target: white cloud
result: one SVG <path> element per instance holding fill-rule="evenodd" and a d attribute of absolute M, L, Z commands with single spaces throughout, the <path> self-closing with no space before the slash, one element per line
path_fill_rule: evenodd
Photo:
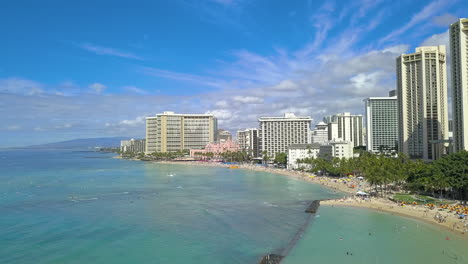
<path fill-rule="evenodd" d="M 226 86 L 225 82 L 221 80 L 209 77 L 201 76 L 196 75 L 176 72 L 148 67 L 142 67 L 138 70 L 145 74 L 157 77 L 165 78 L 180 81 L 190 82 L 212 87 L 221 88 Z"/>
<path fill-rule="evenodd" d="M 448 30 L 444 32 L 439 34 L 435 34 L 424 40 L 420 45 L 421 46 L 430 46 L 445 45 L 448 49 L 449 45 L 449 32 Z"/>
<path fill-rule="evenodd" d="M 121 88 L 123 89 L 123 90 L 128 92 L 138 94 L 145 95 L 149 94 L 148 92 L 142 89 L 138 88 L 134 86 L 125 86 Z"/>
<path fill-rule="evenodd" d="M 6 126 L 4 130 L 11 131 L 17 131 L 22 129 L 22 127 L 17 125 L 8 125 L 10 126 Z"/>
<path fill-rule="evenodd" d="M 350 86 L 349 92 L 355 95 L 364 97 L 370 95 L 374 92 L 381 90 L 383 88 L 387 88 L 383 91 L 390 90 L 392 88 L 382 84 L 382 82 L 387 76 L 386 72 L 380 71 L 365 73 L 360 73 L 350 78 L 351 85 Z"/>
<path fill-rule="evenodd" d="M 140 131 L 140 135 L 144 134 L 146 121 L 146 117 L 151 115 L 149 114 L 145 114 L 147 115 L 142 115 L 138 116 L 133 119 L 126 119 L 113 123 L 109 122 L 105 122 L 104 125 L 105 129 L 109 132 L 121 132 L 128 133 L 132 131 L 138 130 Z"/>
<path fill-rule="evenodd" d="M 222 120 L 220 121 L 227 120 L 233 118 L 233 111 L 224 109 L 217 109 L 213 110 L 205 112 L 205 114 L 209 114 L 213 115 L 219 119 L 217 120 Z"/>
<path fill-rule="evenodd" d="M 107 87 L 104 85 L 100 83 L 94 83 L 90 85 L 89 88 L 93 90 L 94 93 L 101 94 Z"/>
<path fill-rule="evenodd" d="M 394 46 L 388 47 L 382 50 L 382 52 L 387 52 L 397 54 L 402 54 L 407 52 L 409 48 L 409 45 L 398 45 Z"/>
<path fill-rule="evenodd" d="M 6 79 L 0 79 L 0 92 L 5 93 L 17 94 L 30 95 L 28 96 L 38 95 L 42 94 L 44 91 L 42 87 L 42 85 L 37 82 L 25 79 L 15 78 L 8 78 Z"/>
<path fill-rule="evenodd" d="M 458 20 L 458 17 L 448 13 L 445 13 L 445 14 L 438 16 L 434 17 L 433 20 L 435 24 L 440 26 L 443 27 L 447 27 Z"/>
<path fill-rule="evenodd" d="M 228 106 L 228 102 L 225 100 L 220 100 L 222 101 L 217 101 L 215 104 L 215 106 L 222 108 L 227 108 Z"/>
<path fill-rule="evenodd" d="M 263 99 L 258 97 L 250 96 L 234 96 L 234 101 L 235 101 L 248 104 L 256 104 L 263 103 Z"/>
<path fill-rule="evenodd" d="M 294 81 L 288 80 L 283 80 L 278 84 L 272 87 L 273 90 L 284 91 L 293 91 L 297 89 L 298 85 L 293 82 Z"/>
<path fill-rule="evenodd" d="M 55 129 L 67 129 L 72 128 L 77 124 L 71 123 L 63 123 L 65 124 L 57 125 L 53 128 Z"/>
<path fill-rule="evenodd" d="M 130 120 L 123 120 L 118 123 L 121 125 L 132 126 L 136 126 L 140 125 L 145 124 L 146 116 L 139 116 L 134 119 Z"/>
<path fill-rule="evenodd" d="M 79 45 L 79 47 L 87 51 L 94 53 L 98 55 L 106 55 L 119 57 L 138 60 L 144 60 L 143 58 L 132 53 L 123 51 L 117 49 L 106 47 L 96 45 L 88 43 L 84 43 L 84 44 Z"/>
<path fill-rule="evenodd" d="M 393 31 L 389 34 L 380 40 L 381 43 L 385 43 L 385 42 L 393 40 L 409 30 L 415 26 L 429 19 L 452 3 L 452 0 L 436 0 L 431 2 L 431 3 L 427 5 L 420 11 L 414 15 L 412 17 L 408 23 L 401 27 Z"/>

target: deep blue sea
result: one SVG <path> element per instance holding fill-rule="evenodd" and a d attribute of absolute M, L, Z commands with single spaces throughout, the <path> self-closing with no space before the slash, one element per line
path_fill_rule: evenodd
<path fill-rule="evenodd" d="M 0 263 L 257 263 L 264 254 L 283 252 L 309 217 L 303 212 L 311 200 L 336 197 L 332 192 L 319 186 L 268 173 L 208 167 L 164 164 L 116 159 L 110 154 L 90 151 L 38 150 L 0 150 Z M 467 263 L 468 245 L 465 240 L 454 238 L 445 241 L 446 232 L 413 220 L 361 209 L 322 207 L 283 263 L 404 263 L 410 256 L 408 263 Z M 354 251 L 353 257 L 344 253 Z"/>

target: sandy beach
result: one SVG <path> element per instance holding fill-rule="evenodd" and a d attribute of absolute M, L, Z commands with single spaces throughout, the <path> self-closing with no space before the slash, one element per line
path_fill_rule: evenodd
<path fill-rule="evenodd" d="M 326 187 L 346 194 L 346 197 L 339 199 L 321 201 L 321 205 L 330 206 L 348 206 L 366 208 L 378 211 L 385 212 L 415 219 L 443 228 L 468 239 L 468 220 L 458 219 L 453 212 L 446 210 L 441 210 L 437 208 L 431 210 L 426 205 L 409 205 L 401 206 L 396 203 L 384 198 L 375 198 L 364 200 L 355 196 L 357 190 L 368 190 L 369 186 L 366 183 L 355 178 L 344 180 L 333 178 L 317 176 L 310 173 L 288 170 L 284 169 L 268 168 L 262 166 L 247 164 L 235 165 L 242 169 L 265 172 L 283 175 L 304 181 L 319 184 Z M 205 162 L 184 162 L 162 161 L 157 163 L 183 165 L 221 167 L 229 168 L 232 165 L 219 163 Z"/>
<path fill-rule="evenodd" d="M 424 205 L 407 205 L 401 206 L 387 199 L 381 198 L 373 198 L 367 201 L 363 199 L 354 197 L 348 197 L 340 199 L 321 201 L 321 205 L 328 206 L 346 206 L 366 208 L 374 210 L 412 218 L 446 229 L 456 234 L 459 234 L 468 239 L 467 233 L 468 225 L 468 220 L 458 219 L 454 213 L 447 210 L 442 210 L 437 208 L 431 209 Z"/>

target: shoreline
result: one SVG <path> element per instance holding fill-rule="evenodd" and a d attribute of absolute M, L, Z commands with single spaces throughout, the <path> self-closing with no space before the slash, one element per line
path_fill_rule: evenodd
<path fill-rule="evenodd" d="M 445 230 L 462 238 L 468 240 L 467 232 L 463 231 L 468 228 L 468 219 L 464 221 L 460 219 L 456 219 L 454 215 L 448 212 L 435 209 L 431 210 L 421 205 L 407 205 L 403 207 L 387 199 L 381 198 L 373 198 L 369 201 L 365 201 L 359 198 L 352 198 L 346 196 L 342 198 L 326 200 L 321 200 L 321 205 L 328 206 L 358 207 L 414 219 Z M 326 188 L 343 193 L 354 197 L 356 192 L 360 188 L 364 189 L 370 187 L 355 178 L 345 183 L 337 179 L 320 176 L 316 176 L 310 173 L 295 171 L 284 169 L 279 169 L 269 168 L 261 166 L 248 164 L 237 164 L 239 169 L 276 174 L 311 183 L 318 184 Z M 191 166 L 198 166 L 228 168 L 232 165 L 219 163 L 190 161 L 151 161 L 154 163 Z M 434 216 L 438 213 L 445 217 L 446 222 L 437 222 Z M 359 188 L 350 187 L 354 185 Z"/>
<path fill-rule="evenodd" d="M 356 189 L 342 183 L 339 180 L 321 176 L 316 176 L 310 173 L 304 172 L 295 171 L 284 169 L 280 169 L 266 168 L 266 167 L 248 164 L 235 164 L 239 167 L 237 169 L 249 170 L 259 172 L 266 172 L 286 176 L 295 179 L 303 181 L 322 185 L 323 186 L 336 191 L 342 192 L 349 195 L 355 195 Z M 177 165 L 191 165 L 198 166 L 215 167 L 228 168 L 232 165 L 227 164 L 204 162 L 195 162 L 191 161 L 187 162 L 183 161 L 154 161 L 154 163 L 168 164 Z M 358 186 L 358 179 L 353 181 L 349 182 L 349 184 Z"/>
<path fill-rule="evenodd" d="M 448 231 L 453 234 L 463 239 L 468 240 L 467 233 L 464 232 L 465 226 L 461 219 L 456 219 L 453 214 L 446 211 L 440 211 L 436 209 L 431 210 L 422 206 L 414 205 L 406 205 L 403 207 L 387 199 L 379 198 L 374 198 L 370 201 L 366 201 L 359 198 L 342 198 L 340 199 L 322 200 L 321 205 L 327 206 L 352 207 L 363 208 L 375 211 L 387 213 L 417 220 Z M 438 222 L 435 217 L 436 214 L 440 214 L 446 218 L 446 222 Z"/>
<path fill-rule="evenodd" d="M 403 207 L 387 199 L 379 198 L 372 198 L 370 202 L 354 198 L 345 198 L 326 200 L 322 200 L 320 205 L 331 206 L 335 206 L 358 207 L 393 214 L 400 216 L 407 217 L 444 229 L 465 239 L 468 239 L 464 231 L 465 227 L 461 219 L 455 219 L 455 216 L 445 211 L 431 210 L 421 205 L 416 206 L 412 205 L 407 205 Z M 313 176 L 312 174 L 308 173 L 283 169 L 276 169 L 247 164 L 237 165 L 240 169 L 263 172 L 273 173 L 312 183 L 319 184 L 324 187 L 350 195 L 355 195 L 356 189 L 350 188 L 348 184 L 344 184 L 335 179 L 331 179 L 326 177 Z M 185 162 L 163 161 L 157 163 L 170 164 L 189 165 L 215 167 L 220 167 L 229 168 L 230 164 L 225 164 L 205 162 Z M 433 217 L 437 212 L 446 217 L 446 221 L 440 223 Z M 349 184 L 358 186 L 359 181 L 353 180 Z"/>

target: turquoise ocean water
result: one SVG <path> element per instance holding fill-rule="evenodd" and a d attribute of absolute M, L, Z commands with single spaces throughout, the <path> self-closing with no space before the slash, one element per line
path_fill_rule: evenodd
<path fill-rule="evenodd" d="M 302 213 L 310 200 L 337 197 L 333 193 L 318 186 L 271 174 L 221 168 L 157 164 L 145 162 L 113 159 L 111 154 L 82 151 L 13 150 L 0 152 L 0 263 L 256 263 L 265 253 L 281 253 L 308 218 L 308 214 Z M 402 263 L 403 256 L 414 256 L 409 263 L 465 263 L 468 245 L 465 241 L 454 238 L 445 241 L 446 232 L 412 220 L 358 209 L 322 207 L 284 263 Z M 345 255 L 352 251 L 353 256 Z"/>

